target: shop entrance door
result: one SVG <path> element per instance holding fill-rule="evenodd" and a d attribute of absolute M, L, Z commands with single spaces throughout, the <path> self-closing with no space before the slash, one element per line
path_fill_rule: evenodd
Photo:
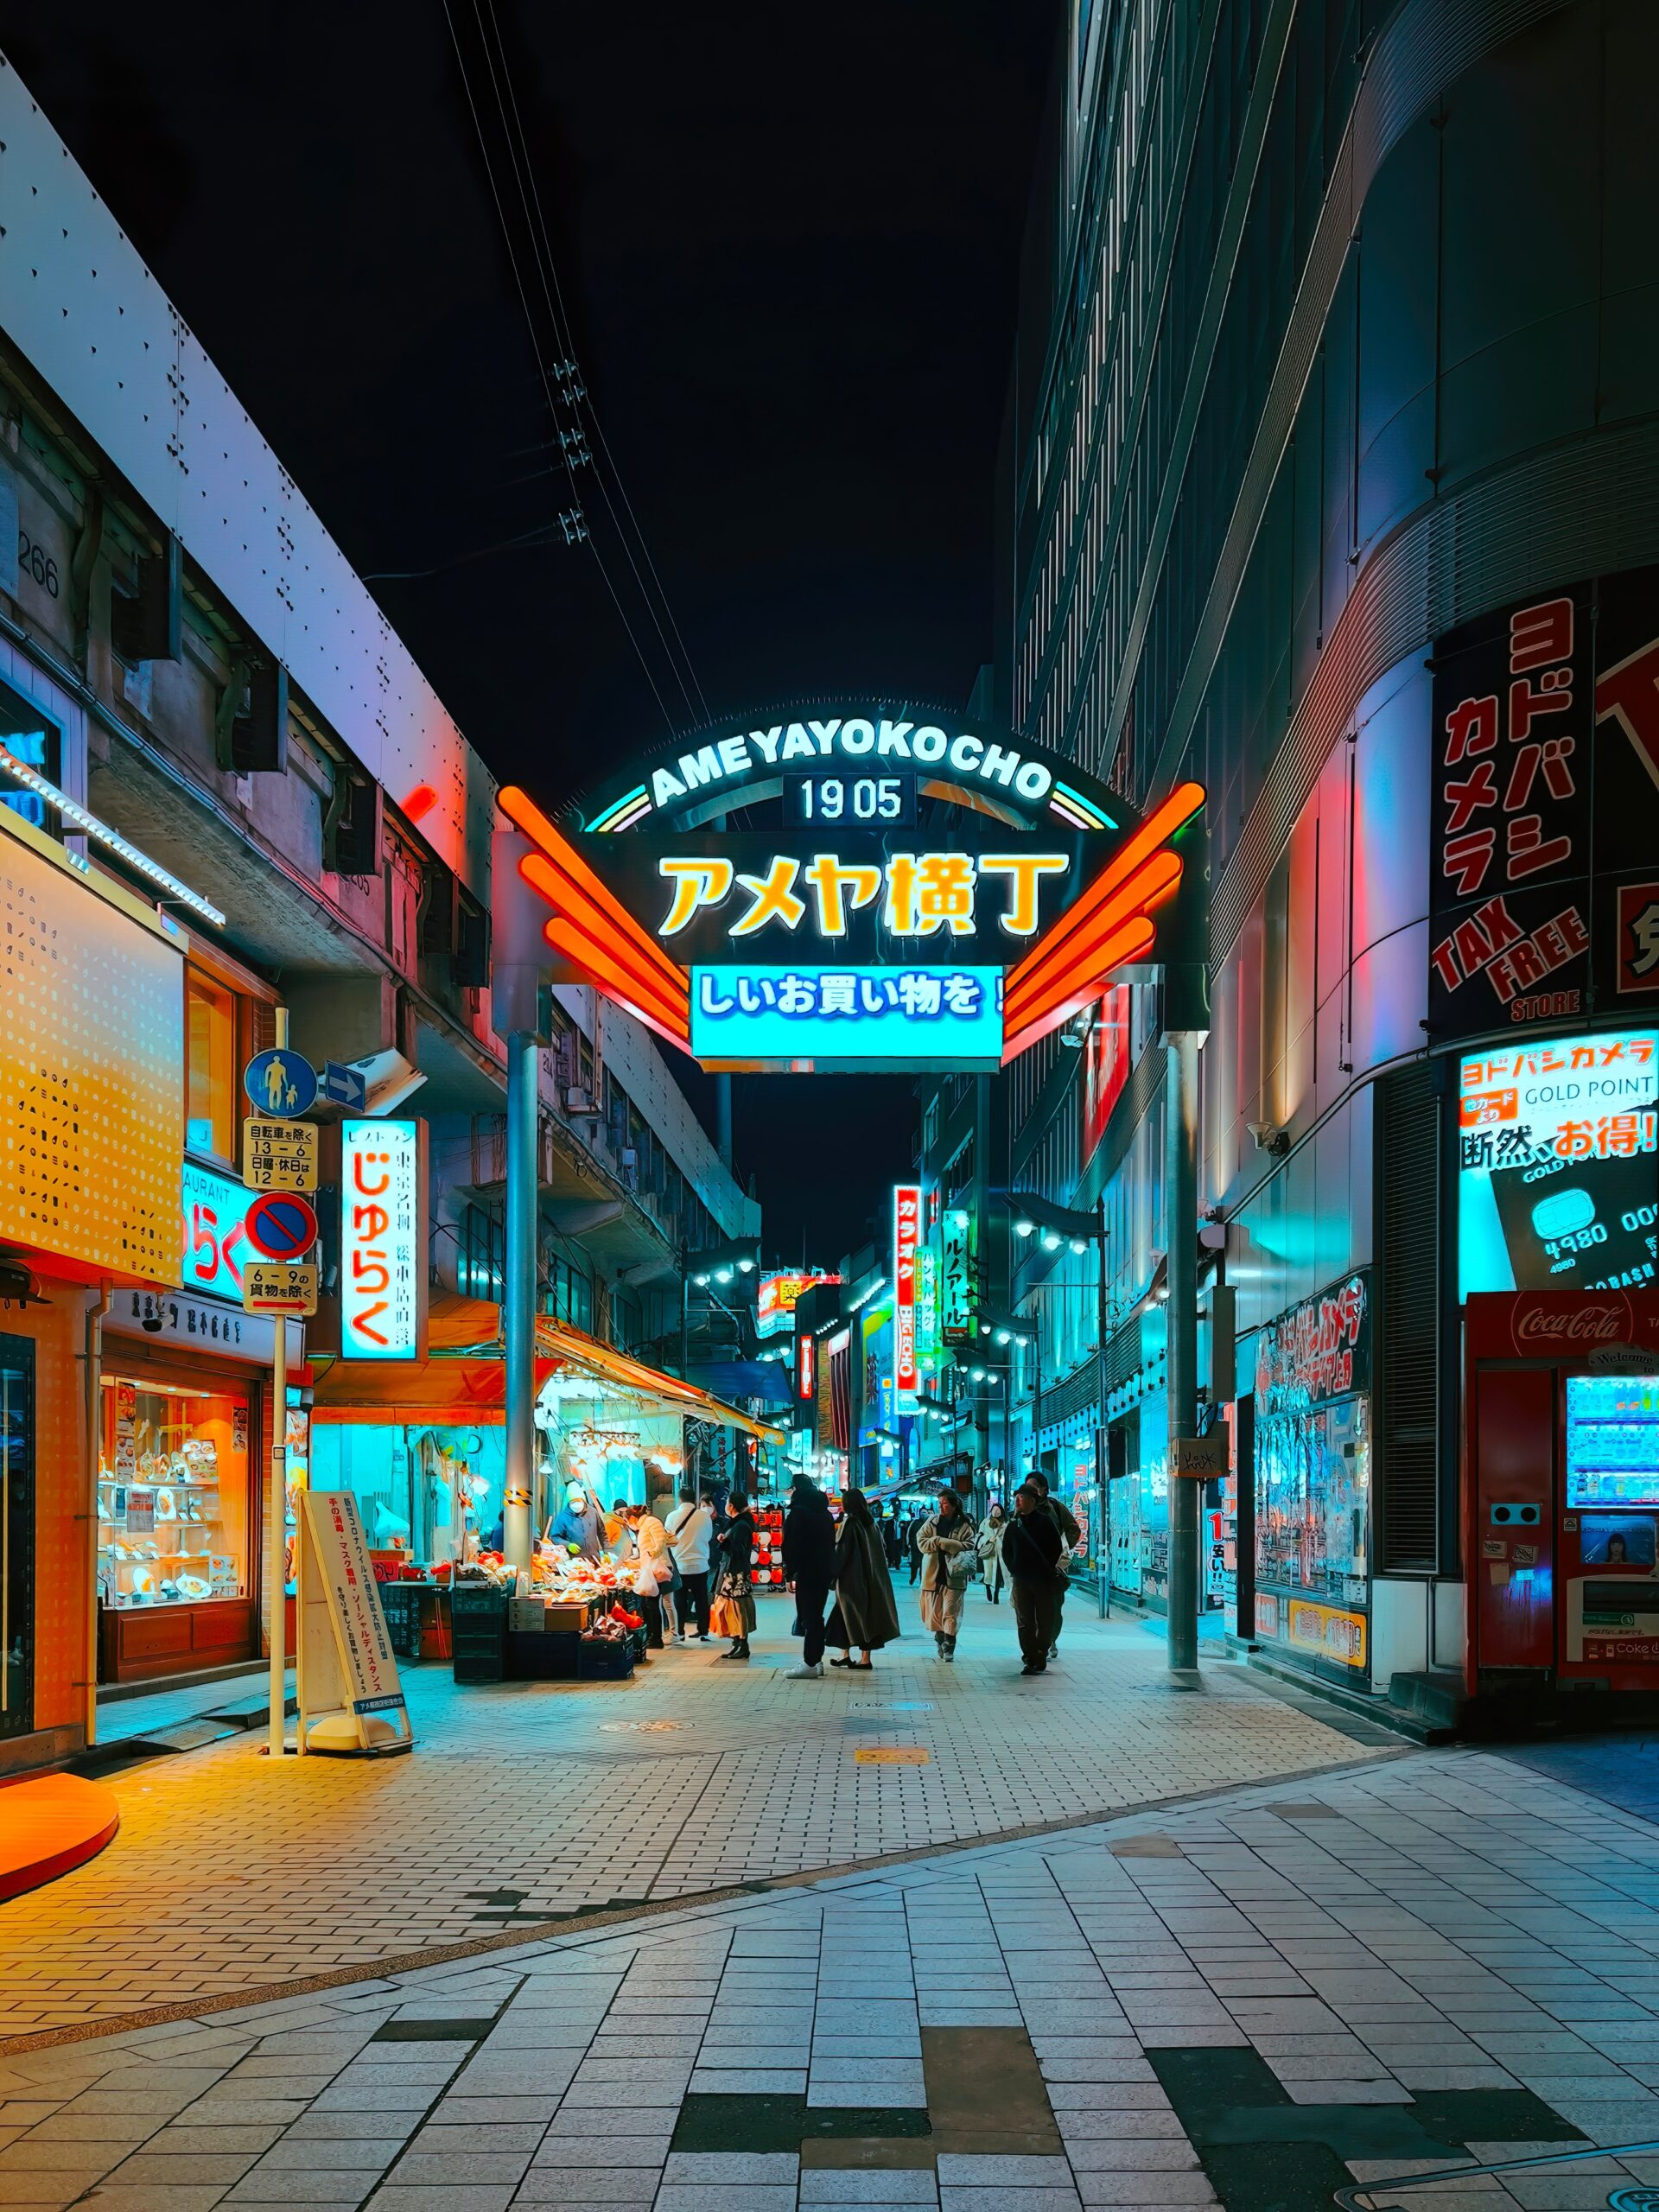
<path fill-rule="evenodd" d="M 27 1733 L 33 1725 L 35 1537 L 35 1345 L 29 1339 L 0 1333 L 0 1739 Z"/>

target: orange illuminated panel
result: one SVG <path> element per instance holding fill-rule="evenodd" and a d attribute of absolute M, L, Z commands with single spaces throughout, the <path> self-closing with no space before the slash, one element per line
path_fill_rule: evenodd
<path fill-rule="evenodd" d="M 178 1215 L 184 1111 L 183 950 L 137 899 L 104 879 L 90 878 L 44 835 L 0 807 L 0 1238 L 121 1278 L 176 1284 L 180 1279 Z"/>

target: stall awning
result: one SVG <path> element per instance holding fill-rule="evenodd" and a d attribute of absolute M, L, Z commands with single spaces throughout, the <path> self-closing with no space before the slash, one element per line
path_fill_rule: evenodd
<path fill-rule="evenodd" d="M 505 1364 L 497 1304 L 435 1293 L 429 1314 L 429 1357 L 423 1362 L 396 1365 L 336 1361 L 315 1382 L 314 1412 L 332 1421 L 406 1425 L 501 1422 L 505 1417 Z M 659 1411 L 737 1427 L 765 1442 L 782 1444 L 783 1432 L 680 1379 L 660 1372 L 565 1323 L 540 1316 L 537 1323 L 537 1389 L 555 1375 L 593 1380 L 599 1390 L 618 1389 Z"/>

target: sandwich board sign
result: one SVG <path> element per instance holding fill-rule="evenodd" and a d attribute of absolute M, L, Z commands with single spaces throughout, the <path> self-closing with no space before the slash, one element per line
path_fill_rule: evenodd
<path fill-rule="evenodd" d="M 355 1497 L 350 1491 L 307 1491 L 298 1497 L 302 1517 L 301 1617 L 298 1631 L 301 1740 L 308 1751 L 382 1754 L 410 1750 L 412 1731 Z"/>

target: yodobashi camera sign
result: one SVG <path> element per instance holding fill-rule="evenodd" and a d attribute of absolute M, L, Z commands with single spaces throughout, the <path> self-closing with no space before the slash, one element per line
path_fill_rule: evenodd
<path fill-rule="evenodd" d="M 1654 1284 L 1659 1195 L 1659 1033 L 1647 1030 L 1587 1035 L 1500 1047 L 1462 1058 L 1459 1068 L 1459 1292 L 1464 1298 L 1476 1292 L 1540 1289 L 1628 1290 Z"/>
<path fill-rule="evenodd" d="M 423 1123 L 417 1120 L 347 1119 L 341 1124 L 340 1357 L 353 1361 L 412 1362 L 423 1356 L 426 1312 L 424 1241 L 425 1145 Z"/>

